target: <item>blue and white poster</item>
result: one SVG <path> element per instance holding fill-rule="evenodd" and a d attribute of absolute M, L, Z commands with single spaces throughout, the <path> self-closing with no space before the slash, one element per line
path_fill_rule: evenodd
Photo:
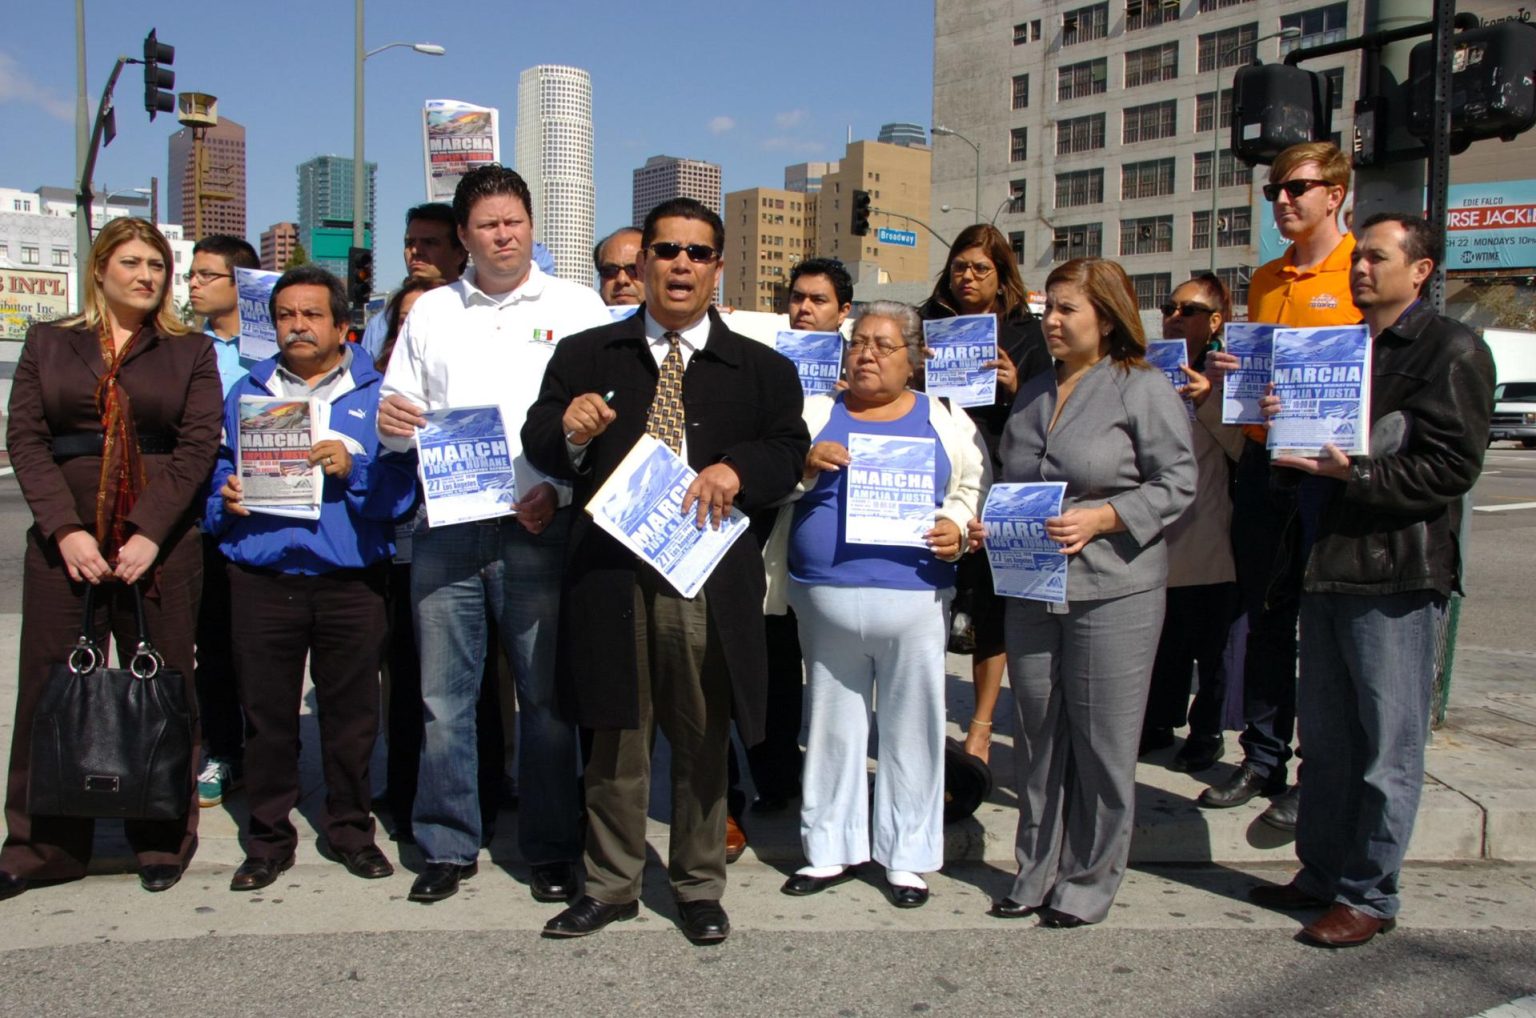
<path fill-rule="evenodd" d="M 1321 454 L 1324 443 L 1331 443 L 1347 455 L 1368 454 L 1372 340 L 1365 325 L 1298 329 L 1275 328 L 1273 335 L 1272 380 L 1281 402 L 1281 412 L 1271 420 L 1267 446 L 1271 453 L 1314 457 Z"/>
<path fill-rule="evenodd" d="M 927 548 L 924 535 L 934 527 L 936 514 L 935 494 L 936 444 L 933 438 L 922 438 L 850 433 L 848 444 L 851 461 L 848 467 L 844 506 L 845 540 L 850 544 L 868 544 Z"/>
<path fill-rule="evenodd" d="M 242 358 L 254 361 L 263 360 L 275 356 L 279 351 L 275 324 L 270 316 L 270 299 L 273 288 L 281 273 L 236 267 L 234 271 L 240 320 L 239 353 Z"/>
<path fill-rule="evenodd" d="M 1162 371 L 1177 393 L 1191 381 L 1181 368 L 1189 364 L 1187 344 L 1184 339 L 1154 339 L 1147 342 L 1147 359 L 1150 364 Z M 1194 413 L 1193 404 L 1180 393 L 1188 415 L 1193 419 Z"/>
<path fill-rule="evenodd" d="M 1226 352 L 1239 360 L 1239 367 L 1227 373 L 1223 381 L 1223 398 L 1222 423 L 1234 425 L 1261 425 L 1267 423 L 1259 412 L 1259 400 L 1265 393 L 1272 371 L 1272 335 L 1276 327 L 1270 324 L 1252 323 L 1227 323 L 1222 332 Z"/>
<path fill-rule="evenodd" d="M 1047 520 L 1061 515 L 1061 505 L 1065 490 L 1065 482 L 1040 482 L 1036 483 L 998 483 L 990 488 L 981 517 L 986 531 L 985 546 L 992 573 L 994 590 L 999 595 L 1061 604 L 1066 602 L 1068 557 L 1062 553 L 1058 543 L 1046 536 L 1045 525 Z"/>
<path fill-rule="evenodd" d="M 936 398 L 946 398 L 959 407 L 991 406 L 995 400 L 997 373 L 995 368 L 982 367 L 985 363 L 998 359 L 997 316 L 990 314 L 960 316 L 923 322 L 924 342 L 933 355 L 926 361 L 926 393 Z"/>
<path fill-rule="evenodd" d="M 423 411 L 428 423 L 417 430 L 415 440 L 429 527 L 436 527 L 512 514 L 518 498 L 512 457 L 500 408 L 494 405 Z"/>
<path fill-rule="evenodd" d="M 748 518 L 735 506 L 717 529 L 709 524 L 699 528 L 693 507 L 685 514 L 682 508 L 685 494 L 697 474 L 667 446 L 650 435 L 643 435 L 585 507 L 598 526 L 651 566 L 685 598 L 694 598 L 730 546 L 748 530 Z"/>
<path fill-rule="evenodd" d="M 805 396 L 832 393 L 840 373 L 842 361 L 842 335 L 837 332 L 817 332 L 794 330 L 782 330 L 777 333 L 774 348 L 796 366 Z"/>

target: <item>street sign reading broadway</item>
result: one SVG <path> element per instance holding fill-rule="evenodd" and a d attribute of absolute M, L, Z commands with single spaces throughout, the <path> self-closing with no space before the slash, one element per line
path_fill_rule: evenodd
<path fill-rule="evenodd" d="M 899 230 L 881 227 L 876 230 L 877 242 L 898 246 L 915 248 L 917 244 L 917 234 L 913 231 Z"/>
<path fill-rule="evenodd" d="M 0 269 L 0 340 L 23 341 L 31 324 L 63 318 L 69 313 L 70 303 L 67 273 L 18 269 Z"/>

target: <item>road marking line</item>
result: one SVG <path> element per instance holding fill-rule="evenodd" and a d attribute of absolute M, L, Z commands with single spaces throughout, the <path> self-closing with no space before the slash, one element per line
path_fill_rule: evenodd
<path fill-rule="evenodd" d="M 1480 1013 L 1472 1018 L 1529 1018 L 1536 1015 L 1536 995 L 1529 995 L 1512 1001 Z"/>
<path fill-rule="evenodd" d="M 1496 512 L 1531 509 L 1536 509 L 1536 502 L 1522 502 L 1497 505 L 1475 506 L 1473 511 L 1486 512 Z"/>

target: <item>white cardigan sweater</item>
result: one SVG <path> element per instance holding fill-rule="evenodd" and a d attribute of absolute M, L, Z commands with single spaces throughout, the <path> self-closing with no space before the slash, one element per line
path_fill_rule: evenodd
<path fill-rule="evenodd" d="M 959 409 L 952 410 L 939 400 L 918 392 L 919 398 L 927 401 L 929 421 L 949 461 L 949 479 L 943 502 L 936 510 L 936 517 L 952 520 L 960 529 L 963 550 L 967 523 L 978 515 L 991 479 L 989 456 L 982 440 L 968 414 Z M 787 608 L 789 531 L 795 502 L 808 490 L 803 479 L 780 509 L 764 552 L 767 587 L 764 614 L 785 615 Z M 834 404 L 833 396 L 817 395 L 805 400 L 803 417 L 813 441 L 829 421 Z"/>

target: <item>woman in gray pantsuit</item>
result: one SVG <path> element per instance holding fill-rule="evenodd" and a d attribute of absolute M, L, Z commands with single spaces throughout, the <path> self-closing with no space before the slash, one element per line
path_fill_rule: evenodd
<path fill-rule="evenodd" d="M 1020 387 L 1002 441 L 1003 482 L 1065 481 L 1063 515 L 1047 522 L 1047 532 L 1070 557 L 1066 605 L 1009 599 L 1005 629 L 1009 674 L 1018 712 L 1015 754 L 1021 811 L 1015 849 L 1020 870 L 1010 894 L 994 903 L 990 914 L 1011 919 L 1039 913 L 1044 926 L 1073 927 L 1105 918 L 1123 876 L 1132 828 L 1137 747 L 1150 676 L 1164 612 L 1167 559 L 1161 533 L 1192 501 L 1196 477 L 1189 422 L 1183 403 L 1160 371 L 1148 368 L 1134 290 L 1120 265 L 1096 259 L 1077 259 L 1059 266 L 1048 276 L 1044 330 L 1056 370 L 1038 375 Z M 973 546 L 979 546 L 983 531 L 977 522 L 969 528 Z"/>

